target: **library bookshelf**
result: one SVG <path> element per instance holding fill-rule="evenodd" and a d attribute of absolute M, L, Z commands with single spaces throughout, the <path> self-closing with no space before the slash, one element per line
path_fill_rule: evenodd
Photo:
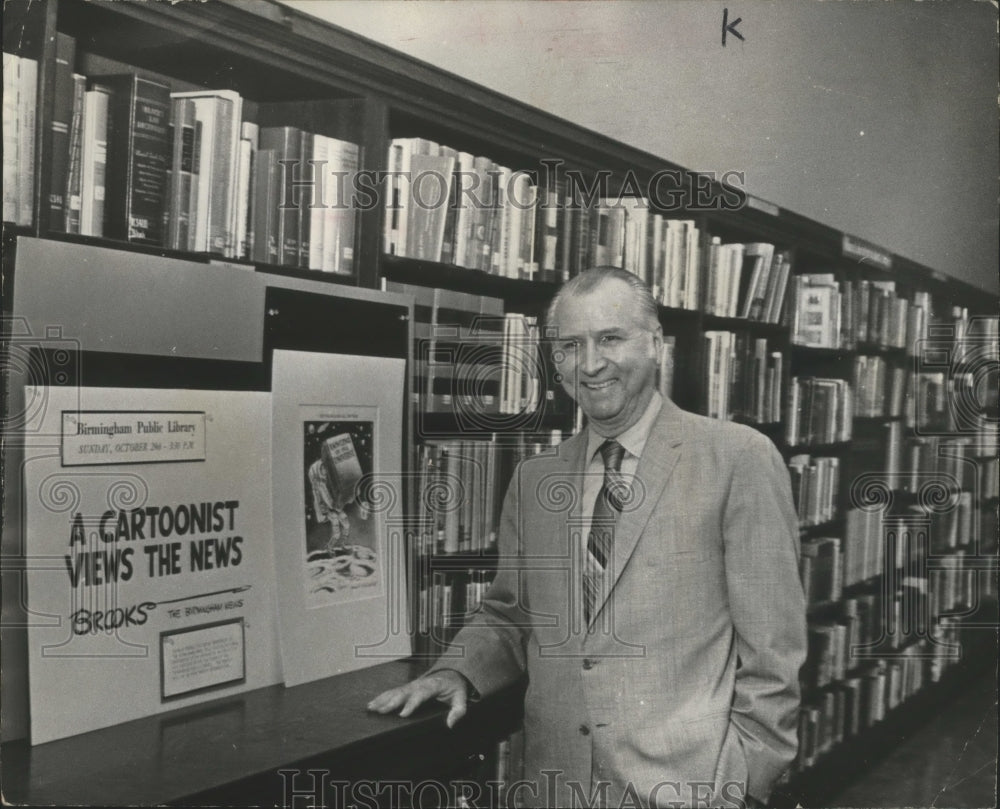
<path fill-rule="evenodd" d="M 485 704 L 462 742 L 443 742 L 435 711 L 399 729 L 392 719 L 365 717 L 356 688 L 396 684 L 425 666 L 475 607 L 496 568 L 495 524 L 505 482 L 517 461 L 576 430 L 577 415 L 555 379 L 542 315 L 559 282 L 590 264 L 617 264 L 644 276 L 655 290 L 669 350 L 660 385 L 685 409 L 751 424 L 771 438 L 787 459 L 802 523 L 802 583 L 809 593 L 810 659 L 804 670 L 799 757 L 775 800 L 810 804 L 845 769 L 876 756 L 997 650 L 997 299 L 964 283 L 748 194 L 736 178 L 701 176 L 266 0 L 163 3 L 11 0 L 4 9 L 5 93 L 4 315 L 8 342 L 19 322 L 36 335 L 57 324 L 80 345 L 86 385 L 267 390 L 267 352 L 277 347 L 404 358 L 408 365 L 404 443 L 413 659 L 283 692 L 278 687 L 30 748 L 22 585 L 24 531 L 15 430 L 5 435 L 3 727 L 6 795 L 34 802 L 56 802 L 84 783 L 95 795 L 111 776 L 86 763 L 88 746 L 133 748 L 137 777 L 126 802 L 179 802 L 200 794 L 235 803 L 265 781 L 279 795 L 281 767 L 334 765 L 345 779 L 375 776 L 364 756 L 432 746 L 441 754 L 404 776 L 486 777 L 480 758 L 516 727 L 517 690 Z M 162 135 L 153 191 L 115 173 L 111 166 L 135 166 L 134 127 L 105 132 L 109 176 L 95 180 L 102 106 L 136 101 L 108 76 L 138 77 L 154 88 L 169 126 Z M 311 159 L 337 169 L 360 194 L 328 216 L 301 205 L 270 215 L 292 187 L 280 164 Z M 104 192 L 131 200 L 124 216 L 139 219 L 146 203 L 164 219 L 160 237 L 116 228 L 114 207 L 103 224 L 92 206 Z M 200 732 L 236 734 L 256 755 L 209 773 L 196 738 Z M 163 747 L 136 741 L 168 729 L 191 735 L 192 754 L 168 762 Z M 433 205 L 416 204 L 421 191 L 397 177 L 431 176 L 445 190 Z M 26 376 L 6 365 L 7 404 L 22 406 Z M 285 753 L 275 741 L 288 727 L 307 728 L 310 743 Z M 207 94 L 213 109 L 203 123 L 196 105 L 170 93 Z M 454 191 L 464 176 L 483 194 L 466 207 Z M 335 702 L 340 717 L 311 715 L 306 700 Z M 88 197 L 88 225 L 76 221 L 75 196 Z M 343 730 L 328 741 L 315 739 L 326 720 Z"/>

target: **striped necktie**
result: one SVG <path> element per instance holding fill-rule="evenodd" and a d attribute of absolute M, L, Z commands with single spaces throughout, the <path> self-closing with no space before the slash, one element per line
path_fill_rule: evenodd
<path fill-rule="evenodd" d="M 614 535 L 615 521 L 621 510 L 628 487 L 621 475 L 620 469 L 625 452 L 624 447 L 616 441 L 608 439 L 599 448 L 604 464 L 604 480 L 595 502 L 588 540 L 583 579 L 583 602 L 585 623 L 589 625 L 590 619 L 596 608 L 603 584 L 605 571 L 608 566 Z"/>

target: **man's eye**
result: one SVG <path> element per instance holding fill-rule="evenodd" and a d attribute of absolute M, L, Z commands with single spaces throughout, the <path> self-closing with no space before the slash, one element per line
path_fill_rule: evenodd
<path fill-rule="evenodd" d="M 601 337 L 601 342 L 604 344 L 613 344 L 621 341 L 621 337 L 618 335 L 605 335 Z"/>
<path fill-rule="evenodd" d="M 560 346 L 561 350 L 565 352 L 571 352 L 575 351 L 578 347 L 578 343 L 575 341 L 565 341 Z"/>

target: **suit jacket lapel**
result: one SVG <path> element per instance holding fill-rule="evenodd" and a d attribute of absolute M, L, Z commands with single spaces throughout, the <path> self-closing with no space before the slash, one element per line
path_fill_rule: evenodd
<path fill-rule="evenodd" d="M 650 432 L 638 465 L 632 488 L 633 494 L 631 503 L 625 505 L 616 523 L 609 584 L 605 591 L 608 595 L 616 585 L 634 551 L 639 538 L 662 495 L 667 482 L 680 456 L 683 442 L 683 411 L 669 400 L 665 398 L 662 408 Z M 606 597 L 591 616 L 591 625 L 597 618 Z"/>
<path fill-rule="evenodd" d="M 534 491 L 521 491 L 522 515 L 521 530 L 527 535 L 538 537 L 537 544 L 530 552 L 550 556 L 565 553 L 564 545 L 568 530 L 574 525 L 578 525 L 583 511 L 582 496 L 582 475 L 585 464 L 586 434 L 582 433 L 569 438 L 556 447 L 556 460 L 551 461 L 544 474 L 533 483 Z"/>

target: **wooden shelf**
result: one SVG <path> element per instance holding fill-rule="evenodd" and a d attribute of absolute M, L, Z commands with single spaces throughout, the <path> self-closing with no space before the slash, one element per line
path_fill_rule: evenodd
<path fill-rule="evenodd" d="M 326 777 L 343 780 L 404 778 L 419 781 L 434 772 L 447 776 L 467 770 L 469 755 L 483 750 L 516 727 L 520 716 L 520 685 L 470 707 L 469 715 L 452 731 L 444 727 L 445 706 L 429 704 L 407 719 L 366 712 L 365 703 L 383 690 L 404 684 L 422 672 L 422 664 L 400 660 L 290 688 L 277 685 L 33 747 L 22 741 L 2 745 L 5 800 L 33 805 L 99 805 L 114 806 L 172 804 L 284 805 L 284 780 L 277 771 L 284 768 L 306 770 L 314 767 L 329 771 Z"/>
<path fill-rule="evenodd" d="M 381 257 L 382 274 L 387 280 L 430 287 L 442 287 L 468 293 L 503 299 L 507 311 L 519 311 L 518 307 L 530 309 L 524 314 L 538 314 L 559 287 L 557 283 L 508 278 L 490 274 L 480 270 L 387 255 Z"/>
<path fill-rule="evenodd" d="M 788 326 L 780 323 L 772 323 L 736 317 L 726 317 L 708 314 L 702 314 L 702 328 L 708 330 L 745 331 L 753 335 L 761 337 L 787 337 L 789 332 Z"/>

